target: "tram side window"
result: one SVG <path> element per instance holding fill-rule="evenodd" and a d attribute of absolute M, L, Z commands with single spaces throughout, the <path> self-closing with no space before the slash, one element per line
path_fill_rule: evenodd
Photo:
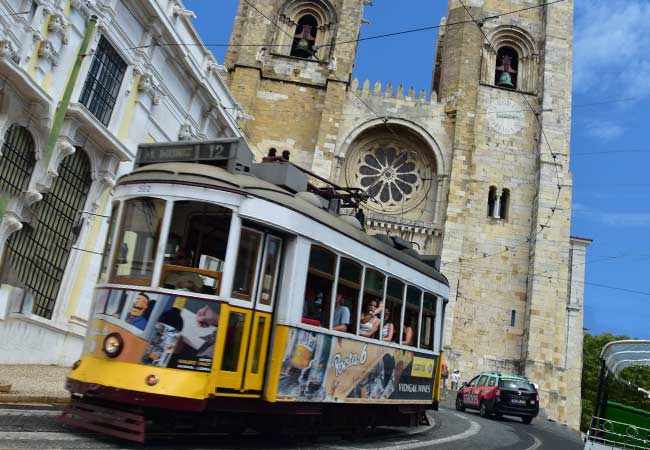
<path fill-rule="evenodd" d="M 251 301 L 255 286 L 255 274 L 256 274 L 263 234 L 255 230 L 247 228 L 242 228 L 233 285 L 232 297 L 243 300 Z"/>
<path fill-rule="evenodd" d="M 112 211 L 111 211 L 109 224 L 103 256 L 100 272 L 98 279 L 98 283 L 102 283 L 105 282 L 105 277 L 108 272 L 110 263 L 109 264 L 110 253 L 112 248 L 113 242 L 113 236 L 118 217 L 119 207 L 119 203 L 115 202 L 112 206 Z"/>
<path fill-rule="evenodd" d="M 362 304 L 362 313 L 361 322 L 368 319 L 373 323 L 381 321 L 381 316 L 380 312 L 383 304 L 385 277 L 382 273 L 368 267 L 365 274 L 363 299 Z M 383 328 L 376 326 L 382 329 L 381 335 L 383 340 L 390 341 L 392 338 L 392 334 L 389 330 L 390 326 L 390 321 L 389 316 L 385 315 Z M 364 325 L 360 322 L 360 335 L 368 336 L 368 332 L 364 332 L 364 328 L 368 329 L 368 325 Z M 375 311 L 376 317 L 368 317 L 372 315 L 371 308 L 376 305 Z M 372 337 L 376 337 L 377 333 L 372 332 Z"/>
<path fill-rule="evenodd" d="M 329 320 L 331 308 L 331 300 L 336 264 L 336 255 L 323 247 L 313 245 L 311 248 L 303 309 L 303 323 L 329 328 Z"/>
<path fill-rule="evenodd" d="M 402 344 L 405 345 L 416 346 L 418 341 L 419 324 L 419 320 L 421 305 L 422 291 L 412 286 L 408 286 L 407 291 L 405 308 L 404 327 L 405 336 Z M 406 339 L 410 333 L 410 340 Z"/>
<path fill-rule="evenodd" d="M 341 258 L 339 266 L 339 274 L 334 309 L 334 316 L 332 329 L 350 333 L 355 333 L 356 331 L 358 304 L 361 287 L 361 282 L 362 266 L 347 258 Z"/>
<path fill-rule="evenodd" d="M 150 285 L 154 265 L 156 249 L 166 201 L 154 198 L 136 198 L 126 202 L 124 209 L 123 223 L 118 239 L 116 243 L 117 247 L 110 281 L 113 283 L 141 285 Z"/>
<path fill-rule="evenodd" d="M 232 212 L 220 206 L 202 202 L 188 201 L 176 201 L 174 205 L 168 238 L 165 246 L 164 263 L 161 275 L 161 285 L 166 288 L 215 295 L 219 295 L 221 279 L 229 233 Z"/>
<path fill-rule="evenodd" d="M 432 293 L 425 292 L 423 297 L 422 320 L 420 343 L 420 348 L 434 351 L 435 328 L 436 314 L 436 298 Z"/>
<path fill-rule="evenodd" d="M 386 300 L 385 307 L 390 319 L 394 325 L 394 329 L 393 342 L 401 343 L 405 340 L 404 331 L 400 331 L 401 318 L 404 293 L 405 286 L 402 282 L 394 278 L 388 278 L 386 293 Z"/>

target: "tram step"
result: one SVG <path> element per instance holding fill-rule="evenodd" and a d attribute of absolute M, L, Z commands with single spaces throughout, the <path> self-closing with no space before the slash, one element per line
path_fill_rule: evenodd
<path fill-rule="evenodd" d="M 141 414 L 97 405 L 77 400 L 73 400 L 58 418 L 59 421 L 81 428 L 96 432 L 110 435 L 124 439 L 137 442 L 144 442 L 145 438 L 145 417 Z"/>

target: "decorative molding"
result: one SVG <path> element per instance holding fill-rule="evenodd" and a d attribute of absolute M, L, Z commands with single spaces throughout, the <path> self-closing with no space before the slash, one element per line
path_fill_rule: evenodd
<path fill-rule="evenodd" d="M 176 17 L 177 16 L 183 17 L 184 18 L 188 20 L 196 18 L 196 14 L 192 11 L 190 10 L 185 8 L 178 4 L 176 4 L 172 9 L 172 15 Z"/>
<path fill-rule="evenodd" d="M 16 51 L 11 41 L 7 40 L 0 40 L 0 58 L 5 59 L 14 59 L 16 55 Z"/>
<path fill-rule="evenodd" d="M 186 123 L 181 125 L 178 135 L 178 140 L 181 141 L 194 140 L 197 138 L 197 134 L 193 128 L 191 124 Z"/>
<path fill-rule="evenodd" d="M 65 18 L 62 14 L 55 13 L 50 16 L 50 20 L 48 26 L 48 30 L 52 33 L 58 34 L 61 37 L 63 44 L 67 44 L 69 39 L 68 26 L 67 20 Z"/>
<path fill-rule="evenodd" d="M 160 104 L 163 94 L 160 89 L 160 84 L 156 81 L 154 76 L 149 72 L 141 73 L 139 82 L 137 88 L 139 92 L 151 97 L 153 105 L 157 105 Z"/>
<path fill-rule="evenodd" d="M 57 66 L 59 57 L 58 53 L 53 44 L 50 40 L 42 40 L 39 47 L 38 54 L 39 57 L 49 60 L 53 66 Z"/>
<path fill-rule="evenodd" d="M 227 66 L 219 64 L 215 61 L 213 60 L 209 60 L 207 64 L 206 69 L 207 73 L 209 74 L 213 72 L 218 73 L 228 72 Z"/>

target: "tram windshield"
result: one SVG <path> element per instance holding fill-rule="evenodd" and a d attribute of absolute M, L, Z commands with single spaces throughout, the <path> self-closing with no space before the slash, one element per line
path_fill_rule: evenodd
<path fill-rule="evenodd" d="M 154 266 L 156 248 L 165 207 L 165 201 L 157 198 L 135 198 L 126 202 L 124 206 L 123 219 L 115 255 L 111 278 L 111 282 L 120 284 L 145 285 L 150 285 Z"/>
<path fill-rule="evenodd" d="M 224 263 L 231 219 L 231 211 L 220 206 L 196 201 L 179 201 L 174 203 L 170 228 L 165 248 L 164 261 L 160 281 L 161 287 L 198 293 L 217 295 L 220 289 L 221 275 Z"/>
<path fill-rule="evenodd" d="M 221 278 L 229 235 L 232 212 L 224 207 L 204 202 L 190 201 L 169 202 L 168 207 L 172 208 L 169 230 L 163 242 L 165 242 L 160 277 L 152 280 L 156 258 L 156 249 L 159 242 L 166 202 L 156 198 L 136 198 L 124 202 L 121 225 L 115 241 L 114 257 L 109 279 L 110 283 L 146 286 L 156 286 L 177 290 L 218 296 L 220 290 Z M 111 227 L 120 221 L 113 218 Z M 109 267 L 107 257 L 102 266 Z M 111 249 L 110 245 L 107 249 L 107 256 Z"/>

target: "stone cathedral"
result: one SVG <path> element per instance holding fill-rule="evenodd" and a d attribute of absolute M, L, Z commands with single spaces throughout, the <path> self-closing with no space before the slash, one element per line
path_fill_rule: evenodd
<path fill-rule="evenodd" d="M 451 291 L 443 333 L 445 358 L 451 370 L 458 369 L 464 381 L 483 370 L 526 375 L 539 386 L 541 405 L 548 417 L 575 429 L 579 427 L 583 329 L 583 299 L 585 252 L 590 240 L 570 236 L 572 176 L 569 170 L 571 115 L 573 0 L 543 6 L 543 0 L 449 0 L 448 12 L 439 29 L 431 91 L 351 79 L 367 0 L 241 0 L 226 57 L 227 79 L 234 96 L 251 117 L 241 124 L 259 158 L 271 148 L 290 151 L 292 161 L 339 184 L 363 188 L 372 199 L 364 206 L 367 231 L 402 236 L 424 255 L 441 255 L 442 271 L 450 281 Z"/>

